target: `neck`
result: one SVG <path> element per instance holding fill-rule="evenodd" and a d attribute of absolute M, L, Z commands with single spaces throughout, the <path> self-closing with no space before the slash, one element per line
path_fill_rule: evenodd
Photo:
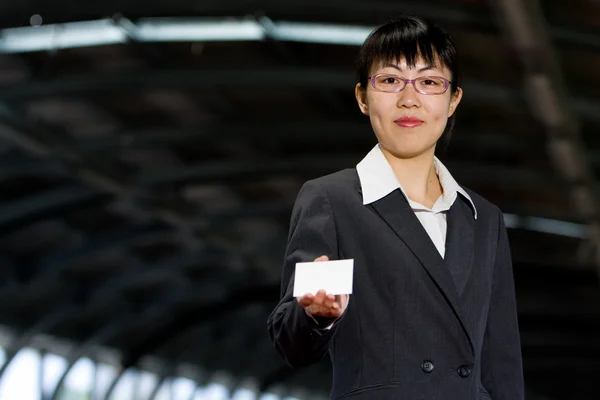
<path fill-rule="evenodd" d="M 434 152 L 435 148 L 416 157 L 410 158 L 398 158 L 380 146 L 382 152 L 390 165 L 396 177 L 409 198 L 427 207 L 431 208 L 442 193 L 442 189 L 434 166 Z"/>

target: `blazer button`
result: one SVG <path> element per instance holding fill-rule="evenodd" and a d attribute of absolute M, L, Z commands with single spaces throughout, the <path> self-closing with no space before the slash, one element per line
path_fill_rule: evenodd
<path fill-rule="evenodd" d="M 430 373 L 433 371 L 434 367 L 434 366 L 433 362 L 429 361 L 424 361 L 421 365 L 421 367 L 422 371 L 426 373 Z"/>
<path fill-rule="evenodd" d="M 470 368 L 464 365 L 462 366 L 460 366 L 457 371 L 459 376 L 463 378 L 467 378 L 470 374 L 471 372 Z"/>

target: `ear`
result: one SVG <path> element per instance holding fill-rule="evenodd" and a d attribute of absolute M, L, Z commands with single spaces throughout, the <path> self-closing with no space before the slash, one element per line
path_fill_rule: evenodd
<path fill-rule="evenodd" d="M 449 109 L 448 118 L 449 118 L 453 115 L 457 108 L 462 98 L 463 94 L 463 90 L 459 87 L 455 93 L 451 95 L 451 100 Z"/>
<path fill-rule="evenodd" d="M 364 90 L 359 82 L 355 87 L 355 96 L 359 107 L 362 113 L 369 116 L 369 112 L 368 108 L 366 88 Z"/>

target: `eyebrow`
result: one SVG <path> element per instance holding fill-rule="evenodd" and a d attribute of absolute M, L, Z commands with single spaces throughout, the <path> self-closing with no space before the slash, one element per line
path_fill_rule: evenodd
<path fill-rule="evenodd" d="M 418 72 L 421 72 L 429 70 L 435 69 L 439 70 L 439 68 L 434 65 L 426 65 L 418 70 Z M 382 66 L 385 68 L 386 67 L 390 67 L 398 70 L 399 71 L 404 71 L 399 66 L 394 64 L 389 63 Z"/>

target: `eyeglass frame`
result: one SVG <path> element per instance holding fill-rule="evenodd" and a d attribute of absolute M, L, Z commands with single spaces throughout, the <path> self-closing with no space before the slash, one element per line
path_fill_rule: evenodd
<path fill-rule="evenodd" d="M 374 90 L 379 91 L 385 93 L 398 93 L 402 91 L 406 88 L 408 84 L 412 84 L 416 92 L 425 95 L 438 95 L 446 93 L 452 83 L 453 82 L 443 77 L 437 76 L 428 76 L 420 77 L 413 79 L 409 79 L 393 74 L 385 73 L 381 73 L 368 77 Z M 438 93 L 425 93 L 419 90 L 415 84 L 418 79 L 432 78 L 441 79 L 444 83 L 444 88 L 442 92 Z M 397 78 L 404 82 L 404 87 L 398 90 L 388 91 L 382 90 L 377 88 L 375 84 L 375 79 L 381 76 L 388 76 Z"/>

